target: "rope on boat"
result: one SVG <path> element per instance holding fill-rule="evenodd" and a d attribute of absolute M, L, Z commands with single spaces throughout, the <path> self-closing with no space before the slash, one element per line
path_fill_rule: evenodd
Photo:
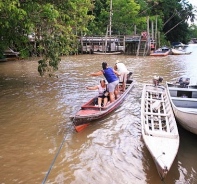
<path fill-rule="evenodd" d="M 49 168 L 46 175 L 45 176 L 44 180 L 43 180 L 42 184 L 46 184 L 45 183 L 50 173 L 50 171 L 51 171 L 54 164 L 57 158 L 57 156 L 58 156 L 63 145 L 64 144 L 67 137 L 68 136 L 64 136 L 64 137 L 58 150 Z"/>

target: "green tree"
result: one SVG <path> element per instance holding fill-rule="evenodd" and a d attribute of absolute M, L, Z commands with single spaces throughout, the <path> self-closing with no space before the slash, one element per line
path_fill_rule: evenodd
<path fill-rule="evenodd" d="M 42 57 L 39 61 L 38 70 L 42 76 L 46 72 L 50 72 L 58 69 L 58 64 L 60 60 L 60 56 L 66 54 L 73 54 L 77 52 L 77 48 L 78 36 L 87 35 L 105 35 L 108 24 L 109 26 L 110 6 L 110 0 L 41 0 L 5 0 L 0 2 L 0 35 L 1 39 L 0 46 L 0 55 L 2 55 L 4 50 L 8 47 L 11 47 L 20 51 L 22 57 L 29 56 L 29 52 Z M 146 20 L 148 16 L 152 22 L 157 20 L 157 27 L 161 34 L 162 41 L 179 41 L 186 43 L 191 36 L 191 31 L 187 22 L 189 19 L 192 23 L 196 11 L 192 5 L 186 0 L 113 0 L 112 11 L 112 34 L 132 34 L 134 25 L 136 25 L 138 33 L 147 29 Z M 35 40 L 33 43 L 29 42 L 28 37 L 30 33 L 35 33 Z"/>
<path fill-rule="evenodd" d="M 19 4 L 21 4 L 16 0 L 6 0 L 4 1 L 0 1 L 0 28 L 1 26 L 0 32 L 0 36 L 1 40 L 0 45 L 0 54 L 2 57 L 3 52 L 6 48 L 10 46 L 11 47 L 14 49 L 17 49 L 17 46 L 21 44 L 26 41 L 27 41 L 27 38 L 24 38 L 23 32 L 24 28 L 28 29 L 28 25 L 23 21 L 26 19 L 27 15 L 26 11 L 21 8 L 20 8 Z"/>
<path fill-rule="evenodd" d="M 93 8 L 92 4 L 90 0 L 55 0 L 57 1 L 49 0 L 14 0 L 16 1 L 8 0 L 3 1 L 5 2 L 0 2 L 0 24 L 2 28 L 0 34 L 2 40 L 0 48 L 2 52 L 4 48 L 9 46 L 18 48 L 22 56 L 27 56 L 29 51 L 30 51 L 36 54 L 40 54 L 42 58 L 39 62 L 38 70 L 42 76 L 46 72 L 50 72 L 58 69 L 58 64 L 60 60 L 60 56 L 63 54 L 69 54 L 77 52 L 77 34 L 82 31 L 86 31 L 86 26 L 91 19 L 94 17 L 88 14 L 88 10 L 89 11 Z M 30 44 L 27 35 L 31 32 L 35 33 L 35 40 L 34 44 Z"/>
<path fill-rule="evenodd" d="M 189 27 L 189 30 L 191 38 L 197 38 L 197 25 L 193 24 Z"/>
<path fill-rule="evenodd" d="M 113 13 L 112 24 L 114 31 L 115 34 L 120 34 L 124 35 L 133 33 L 133 27 L 136 23 L 137 25 L 137 16 L 139 13 L 140 9 L 140 5 L 134 2 L 136 1 L 133 0 L 114 0 L 113 3 Z"/>
<path fill-rule="evenodd" d="M 155 18 L 157 17 L 157 28 L 158 30 L 161 34 L 161 42 L 166 44 L 168 42 L 177 41 L 181 41 L 185 43 L 189 40 L 188 34 L 189 36 L 188 27 L 188 20 L 193 21 L 194 19 L 195 10 L 193 6 L 189 4 L 187 0 L 137 0 L 136 2 L 140 3 L 141 10 L 138 17 L 149 16 L 151 20 L 155 22 Z"/>
<path fill-rule="evenodd" d="M 158 15 L 162 20 L 161 24 L 159 24 L 159 28 L 163 35 L 165 39 L 171 42 L 174 41 L 181 41 L 185 44 L 188 40 L 188 34 L 189 34 L 188 30 L 188 26 L 189 26 L 187 22 L 189 20 L 193 21 L 194 19 L 194 11 L 195 11 L 192 5 L 190 4 L 185 0 L 157 0 L 157 5 L 152 8 L 151 14 L 154 15 Z M 151 1 L 149 6 L 152 6 L 155 1 Z"/>
<path fill-rule="evenodd" d="M 121 34 L 125 35 L 127 34 L 131 34 L 133 26 L 135 23 L 138 12 L 139 14 L 140 6 L 133 0 L 112 0 L 112 34 L 117 35 L 117 34 Z M 89 12 L 96 18 L 89 24 L 88 28 L 89 30 L 88 34 L 93 35 L 97 34 L 100 35 L 104 35 L 106 34 L 107 26 L 109 26 L 110 12 L 110 0 L 105 1 L 103 0 L 96 0 L 94 3 L 94 8 L 93 12 Z"/>

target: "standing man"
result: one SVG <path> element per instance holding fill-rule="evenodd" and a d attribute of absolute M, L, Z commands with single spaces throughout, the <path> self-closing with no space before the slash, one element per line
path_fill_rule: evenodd
<path fill-rule="evenodd" d="M 124 63 L 119 62 L 119 60 L 117 60 L 115 66 L 114 67 L 115 71 L 116 69 L 120 75 L 119 78 L 119 82 L 123 83 L 122 84 L 122 90 L 125 91 L 126 86 L 127 76 L 129 72 L 127 69 L 127 68 Z"/>
<path fill-rule="evenodd" d="M 99 72 L 92 73 L 88 76 L 97 76 L 104 75 L 108 83 L 108 88 L 109 92 L 110 102 L 113 102 L 116 98 L 117 100 L 118 90 L 119 78 L 117 76 L 121 75 L 111 67 L 108 67 L 106 62 L 103 62 L 102 65 L 103 70 L 97 71 Z M 115 99 L 114 97 L 115 94 Z"/>

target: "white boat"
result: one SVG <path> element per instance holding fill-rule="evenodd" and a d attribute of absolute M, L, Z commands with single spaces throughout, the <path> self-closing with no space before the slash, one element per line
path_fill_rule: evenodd
<path fill-rule="evenodd" d="M 193 52 L 187 51 L 181 48 L 177 49 L 172 48 L 171 50 L 173 55 L 188 55 L 192 53 Z"/>
<path fill-rule="evenodd" d="M 183 85 L 179 83 L 175 83 L 175 84 L 167 82 L 167 88 L 168 94 L 170 98 L 171 104 L 176 118 L 181 126 L 187 130 L 195 134 L 197 134 L 197 85 Z"/>
<path fill-rule="evenodd" d="M 179 146 L 179 135 L 177 126 L 176 122 L 170 103 L 167 93 L 166 88 L 159 86 L 156 87 L 150 84 L 144 84 L 141 101 L 141 118 L 142 136 L 146 146 L 150 153 L 156 165 L 159 174 L 162 180 L 164 179 L 169 171 L 174 160 L 177 154 Z"/>

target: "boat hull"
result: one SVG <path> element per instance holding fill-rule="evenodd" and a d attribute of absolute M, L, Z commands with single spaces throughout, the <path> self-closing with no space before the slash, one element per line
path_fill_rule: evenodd
<path fill-rule="evenodd" d="M 171 51 L 170 50 L 169 48 L 164 46 L 165 47 L 162 47 L 156 50 L 152 53 L 151 52 L 150 56 L 165 56 L 169 55 Z"/>
<path fill-rule="evenodd" d="M 144 133 L 143 135 L 143 139 L 147 148 L 149 151 L 152 157 L 157 169 L 159 175 L 162 180 L 166 177 L 173 163 L 178 151 L 179 143 L 179 139 L 165 139 L 161 137 L 156 137 L 146 136 Z"/>
<path fill-rule="evenodd" d="M 150 56 L 165 56 L 169 55 L 170 51 L 165 51 L 167 52 L 155 52 L 150 54 Z"/>
<path fill-rule="evenodd" d="M 173 110 L 176 118 L 181 126 L 187 130 L 195 134 L 197 134 L 197 110 L 195 113 L 194 111 L 192 112 L 184 111 L 184 109 L 180 110 L 180 109 L 173 105 Z"/>
<path fill-rule="evenodd" d="M 172 50 L 172 54 L 175 55 L 188 55 L 192 53 L 193 52 L 188 52 L 183 50 L 173 49 Z"/>
<path fill-rule="evenodd" d="M 127 88 L 124 93 L 120 94 L 120 95 L 114 102 L 110 103 L 105 107 L 101 107 L 101 108 L 94 106 L 93 101 L 94 103 L 94 98 L 89 101 L 83 105 L 79 111 L 73 116 L 70 117 L 70 118 L 73 122 L 75 126 L 79 126 L 80 125 L 89 123 L 95 120 L 97 120 L 103 118 L 110 113 L 120 106 L 123 101 L 126 97 L 129 92 L 130 92 L 134 85 L 134 82 L 131 80 L 130 79 L 127 85 Z"/>
<path fill-rule="evenodd" d="M 150 153 L 155 163 L 158 173 L 162 180 L 165 178 L 171 167 L 177 154 L 179 146 L 179 137 L 178 130 L 175 119 L 166 90 L 164 87 L 155 87 L 151 85 L 146 84 L 143 88 L 142 96 L 141 101 L 141 117 L 142 137 L 146 146 Z"/>
<path fill-rule="evenodd" d="M 104 117 L 113 111 L 118 107 L 119 107 L 122 102 L 121 100 L 120 102 L 115 104 L 111 107 L 106 109 L 101 107 L 102 108 L 96 107 L 91 107 L 91 109 L 81 109 L 81 110 L 77 112 L 75 116 L 71 117 L 71 119 L 76 127 L 77 126 L 84 124 L 89 123 L 96 120 L 104 118 Z"/>
<path fill-rule="evenodd" d="M 167 81 L 167 85 L 168 93 L 173 110 L 176 118 L 181 126 L 187 130 L 195 134 L 197 134 L 197 86 L 190 86 L 190 85 L 184 88 L 177 85 L 174 85 L 168 82 Z"/>

